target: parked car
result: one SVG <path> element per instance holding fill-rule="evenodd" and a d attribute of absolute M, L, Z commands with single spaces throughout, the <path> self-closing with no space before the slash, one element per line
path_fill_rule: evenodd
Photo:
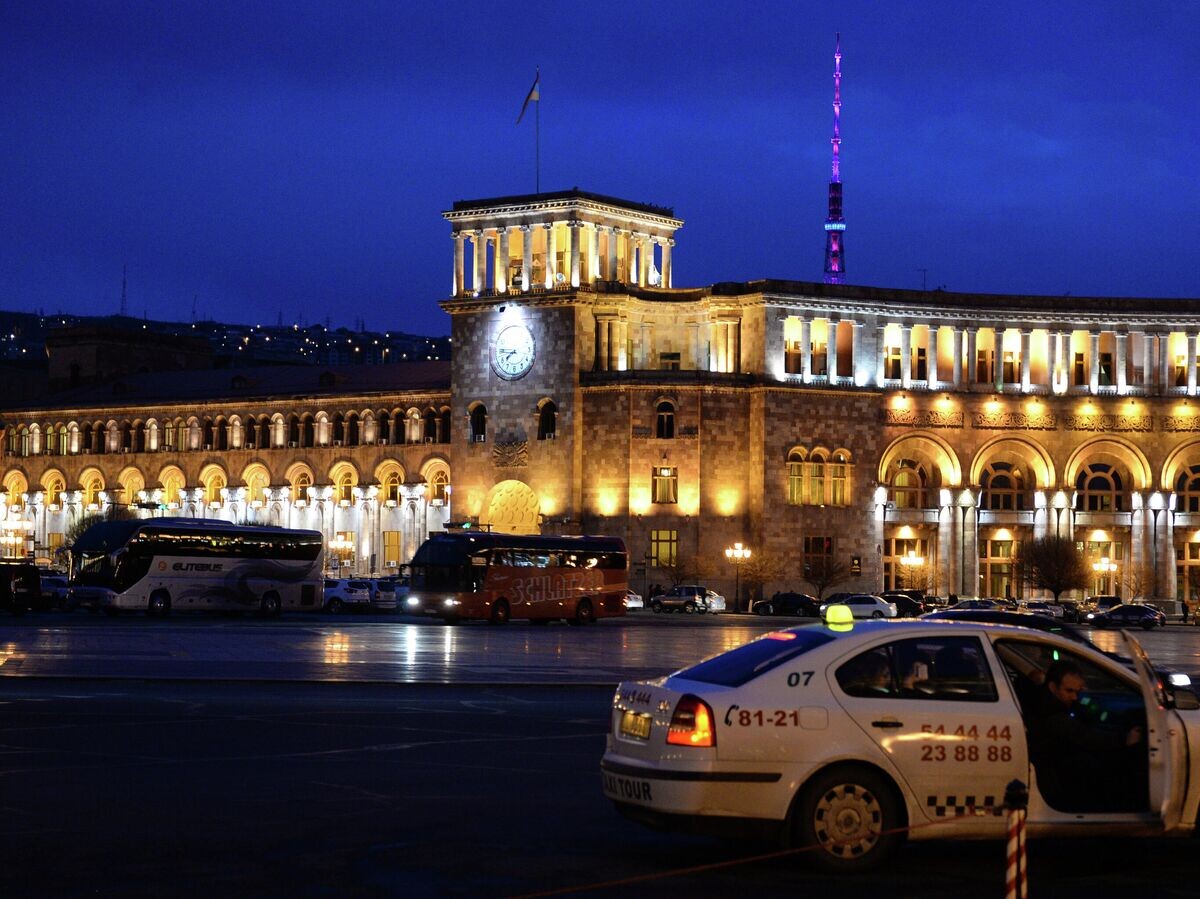
<path fill-rule="evenodd" d="M 628 590 L 624 601 L 624 605 L 627 612 L 632 610 L 644 608 L 644 601 L 642 596 L 630 589 Z"/>
<path fill-rule="evenodd" d="M 364 579 L 338 578 L 329 578 L 325 580 L 324 597 L 324 610 L 332 614 L 337 614 L 345 610 L 354 609 L 362 611 L 369 610 L 374 599 L 375 591 L 371 582 Z"/>
<path fill-rule="evenodd" d="M 1122 603 L 1121 597 L 1114 595 L 1095 595 L 1086 598 L 1085 603 L 1093 611 L 1097 610 L 1101 611 L 1106 610 L 1111 607 Z"/>
<path fill-rule="evenodd" d="M 1134 627 L 1141 627 L 1146 630 L 1166 626 L 1166 615 L 1156 608 L 1142 603 L 1130 603 L 1111 606 L 1106 610 L 1086 613 L 1086 622 L 1100 628 L 1113 627 L 1129 628 Z"/>
<path fill-rule="evenodd" d="M 675 611 L 681 611 L 687 614 L 725 611 L 726 605 L 724 597 L 700 585 L 676 585 L 670 590 L 651 599 L 651 610 L 656 613 Z"/>
<path fill-rule="evenodd" d="M 886 591 L 880 594 L 881 598 L 894 603 L 897 607 L 899 617 L 915 618 L 925 613 L 926 609 L 922 591 Z"/>
<path fill-rule="evenodd" d="M 756 615 L 771 616 L 819 617 L 821 601 L 811 595 L 794 592 L 777 592 L 769 599 L 762 600 L 754 604 L 752 610 Z"/>
<path fill-rule="evenodd" d="M 1060 619 L 1064 618 L 1064 610 L 1062 606 L 1051 602 L 1041 601 L 1028 601 L 1020 605 L 1023 609 L 1034 614 Z"/>
<path fill-rule="evenodd" d="M 1060 600 L 1059 603 L 1063 610 L 1063 620 L 1070 623 L 1082 623 L 1084 614 L 1081 603 L 1076 600 Z"/>
<path fill-rule="evenodd" d="M 947 607 L 947 610 L 995 610 L 1000 607 L 990 599 L 982 599 L 970 598 L 968 599 L 961 599 L 955 604 Z"/>
<path fill-rule="evenodd" d="M 40 572 L 40 587 L 44 604 L 50 608 L 64 608 L 69 588 L 67 576 L 49 572 Z"/>
<path fill-rule="evenodd" d="M 835 605 L 844 605 L 849 607 L 855 619 L 869 619 L 894 618 L 898 617 L 897 605 L 878 596 L 869 594 L 852 594 L 845 600 L 839 603 L 825 603 L 820 608 L 820 615 L 825 617 L 829 608 Z"/>
<path fill-rule="evenodd" d="M 45 604 L 42 595 L 38 570 L 31 562 L 21 561 L 0 561 L 0 607 L 6 608 L 14 615 L 21 615 L 30 610 L 39 611 L 44 610 Z"/>
<path fill-rule="evenodd" d="M 399 595 L 401 595 L 398 582 L 389 578 L 374 580 L 374 591 L 371 606 L 381 611 L 393 611 L 397 608 Z"/>

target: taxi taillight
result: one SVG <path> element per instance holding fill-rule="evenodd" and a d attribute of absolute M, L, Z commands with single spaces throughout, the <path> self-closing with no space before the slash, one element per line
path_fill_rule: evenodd
<path fill-rule="evenodd" d="M 694 695 L 687 694 L 680 699 L 675 708 L 666 736 L 667 744 L 697 747 L 710 747 L 715 746 L 716 741 L 711 708 L 703 701 Z"/>

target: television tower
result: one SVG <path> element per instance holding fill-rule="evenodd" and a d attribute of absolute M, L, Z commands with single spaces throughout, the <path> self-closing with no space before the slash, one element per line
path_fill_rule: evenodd
<path fill-rule="evenodd" d="M 842 209 L 842 186 L 840 178 L 840 118 L 841 104 L 840 91 L 841 71 L 840 32 L 835 37 L 834 80 L 832 155 L 832 173 L 828 191 L 828 213 L 824 226 L 826 237 L 824 268 L 824 282 L 830 284 L 843 284 L 845 271 L 844 248 L 845 224 Z"/>

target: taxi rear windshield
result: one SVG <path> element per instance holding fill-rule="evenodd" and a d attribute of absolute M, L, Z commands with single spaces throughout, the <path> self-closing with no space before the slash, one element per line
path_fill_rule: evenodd
<path fill-rule="evenodd" d="M 769 634 L 735 649 L 709 659 L 690 668 L 678 672 L 675 676 L 701 682 L 727 686 L 739 686 L 784 663 L 835 639 L 833 635 L 815 628 L 790 631 L 782 631 Z"/>

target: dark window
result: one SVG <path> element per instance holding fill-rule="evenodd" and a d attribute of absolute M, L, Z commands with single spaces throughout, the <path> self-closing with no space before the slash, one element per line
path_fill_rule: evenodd
<path fill-rule="evenodd" d="M 656 406 L 656 427 L 655 436 L 659 439 L 673 439 L 675 435 L 675 408 L 672 402 L 662 401 Z"/>
<path fill-rule="evenodd" d="M 835 677 L 843 691 L 849 696 L 911 698 L 951 701 L 993 702 L 997 700 L 997 691 L 980 641 L 973 637 L 931 637 L 899 640 L 856 656 L 838 668 Z"/>
<path fill-rule="evenodd" d="M 538 423 L 538 440 L 555 439 L 556 435 L 557 408 L 554 402 L 548 400 L 542 404 L 539 410 Z"/>
<path fill-rule="evenodd" d="M 833 635 L 814 629 L 805 629 L 774 632 L 680 672 L 678 676 L 687 680 L 729 686 L 739 686 L 779 666 L 835 639 Z"/>

